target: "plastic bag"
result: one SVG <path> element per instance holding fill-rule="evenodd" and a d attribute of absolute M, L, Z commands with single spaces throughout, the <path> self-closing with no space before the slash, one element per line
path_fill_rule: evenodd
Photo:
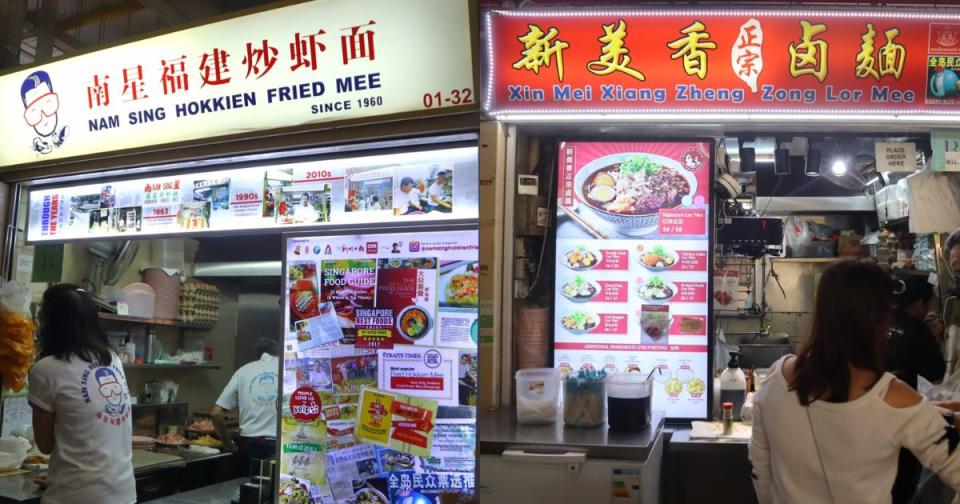
<path fill-rule="evenodd" d="M 31 443 L 24 438 L 13 436 L 0 437 L 0 471 L 5 471 L 17 469 L 20 467 L 26 458 Z"/>
<path fill-rule="evenodd" d="M 30 316 L 30 309 L 31 295 L 28 287 L 23 281 L 11 281 L 0 285 L 0 309 L 14 313 Z"/>
<path fill-rule="evenodd" d="M 960 401 L 960 373 L 954 373 L 943 380 L 943 382 L 933 387 L 926 393 L 926 397 L 931 401 Z"/>

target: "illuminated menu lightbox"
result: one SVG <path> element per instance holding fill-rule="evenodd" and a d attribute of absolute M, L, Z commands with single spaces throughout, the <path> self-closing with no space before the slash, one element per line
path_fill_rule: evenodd
<path fill-rule="evenodd" d="M 478 218 L 477 147 L 461 147 L 446 149 L 326 160 L 178 175 L 169 175 L 30 191 L 29 197 L 29 218 L 27 241 L 34 242 L 137 237 L 231 231 L 394 222 L 411 222 Z"/>
<path fill-rule="evenodd" d="M 649 373 L 656 368 L 653 407 L 672 418 L 705 418 L 708 414 L 710 297 L 709 288 L 710 254 L 710 184 L 712 143 L 703 141 L 666 142 L 561 142 L 559 153 L 558 214 L 555 286 L 555 365 L 566 372 L 588 369 Z"/>

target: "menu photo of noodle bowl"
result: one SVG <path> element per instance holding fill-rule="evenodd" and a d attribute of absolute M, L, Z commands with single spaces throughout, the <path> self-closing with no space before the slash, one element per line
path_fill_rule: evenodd
<path fill-rule="evenodd" d="M 561 289 L 561 294 L 570 301 L 576 303 L 584 303 L 589 301 L 601 292 L 598 284 L 579 275 L 575 275 L 572 279 L 562 284 Z"/>
<path fill-rule="evenodd" d="M 654 275 L 646 278 L 641 277 L 637 279 L 637 294 L 643 301 L 653 304 L 664 304 L 669 302 L 678 292 L 678 287 L 673 283 L 665 280 L 658 276 Z"/>
<path fill-rule="evenodd" d="M 669 249 L 659 244 L 651 246 L 642 244 L 638 244 L 636 248 L 639 264 L 649 271 L 656 272 L 661 272 L 669 270 L 676 266 L 679 261 L 679 254 L 675 251 Z"/>
<path fill-rule="evenodd" d="M 592 269 L 599 264 L 602 259 L 602 253 L 597 249 L 581 244 L 575 246 L 564 254 L 564 265 L 569 268 L 576 271 L 583 271 Z"/>
<path fill-rule="evenodd" d="M 561 318 L 561 323 L 564 329 L 573 334 L 580 335 L 588 334 L 598 327 L 599 319 L 597 315 L 587 311 L 580 310 L 569 313 Z"/>
<path fill-rule="evenodd" d="M 698 183 L 695 175 L 675 160 L 654 154 L 638 152 L 623 152 L 604 156 L 590 161 L 575 174 L 574 185 L 579 200 L 596 216 L 613 225 L 617 232 L 629 236 L 642 236 L 654 232 L 658 226 L 658 212 L 662 209 L 672 209 L 692 204 Z"/>

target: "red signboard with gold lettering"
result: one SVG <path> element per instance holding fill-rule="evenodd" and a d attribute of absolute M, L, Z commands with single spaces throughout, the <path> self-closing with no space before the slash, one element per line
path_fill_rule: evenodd
<path fill-rule="evenodd" d="M 714 113 L 956 114 L 960 100 L 960 14 L 910 13 L 887 11 L 766 11 L 650 10 L 644 11 L 567 12 L 491 11 L 487 19 L 489 61 L 486 108 L 496 114 L 679 112 Z"/>

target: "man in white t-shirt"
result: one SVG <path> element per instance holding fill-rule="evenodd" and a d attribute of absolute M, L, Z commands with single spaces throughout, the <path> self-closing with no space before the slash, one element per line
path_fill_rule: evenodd
<path fill-rule="evenodd" d="M 436 178 L 427 191 L 427 203 L 433 211 L 448 213 L 452 211 L 452 204 L 445 198 L 446 194 L 446 186 L 448 179 L 448 172 L 442 170 L 436 174 Z"/>
<path fill-rule="evenodd" d="M 401 181 L 400 189 L 396 192 L 394 204 L 394 213 L 397 215 L 404 215 L 416 212 L 422 212 L 422 208 L 420 200 L 420 191 L 417 189 L 415 181 L 410 177 L 403 177 Z"/>
<path fill-rule="evenodd" d="M 237 451 L 245 471 L 249 471 L 251 461 L 271 458 L 275 457 L 279 382 L 278 378 L 280 345 L 277 341 L 269 338 L 260 338 L 256 345 L 256 350 L 260 357 L 257 361 L 246 364 L 236 371 L 216 402 L 213 411 L 213 420 L 218 434 L 226 450 L 233 451 L 234 446 L 225 426 L 224 417 L 225 410 L 239 410 L 240 441 Z"/>

